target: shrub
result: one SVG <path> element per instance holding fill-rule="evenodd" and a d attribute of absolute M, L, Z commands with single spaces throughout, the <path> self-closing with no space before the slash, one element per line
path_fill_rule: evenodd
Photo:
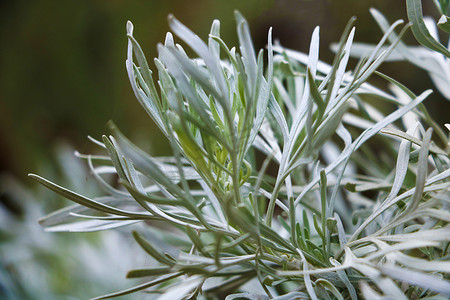
<path fill-rule="evenodd" d="M 143 52 L 134 37 L 132 23 L 127 23 L 128 43 L 127 71 L 136 98 L 167 138 L 174 153 L 169 157 L 152 157 L 133 144 L 111 123 L 112 135 L 95 142 L 107 155 L 79 155 L 87 161 L 94 177 L 107 196 L 89 198 L 35 175 L 29 176 L 79 205 L 55 212 L 39 221 L 51 231 L 91 231 L 108 229 L 144 222 L 153 230 L 133 231 L 133 238 L 155 261 L 148 266 L 129 271 L 127 278 L 146 278 L 143 284 L 95 299 L 104 299 L 144 290 L 161 295 L 159 299 L 211 298 L 282 299 L 356 299 L 362 296 L 368 299 L 444 298 L 450 294 L 448 251 L 450 231 L 449 222 L 449 137 L 433 120 L 422 103 L 432 91 L 416 95 L 400 83 L 376 70 L 381 63 L 391 55 L 409 25 L 405 25 L 398 36 L 393 32 L 402 22 L 398 21 L 384 29 L 385 33 L 379 43 L 359 61 L 354 71 L 346 71 L 355 31 L 352 19 L 345 29 L 331 66 L 319 60 L 319 28 L 314 29 L 308 56 L 273 44 L 269 29 L 266 58 L 263 50 L 255 53 L 247 22 L 236 12 L 239 47 L 230 49 L 220 37 L 220 23 L 214 20 L 207 44 L 173 17 L 169 17 L 170 30 L 196 53 L 199 58 L 190 58 L 169 32 L 164 44 L 158 46 L 159 57 L 154 60 L 158 76 L 156 84 Z M 375 73 L 388 81 L 393 92 L 382 91 L 366 81 Z M 394 106 L 393 111 L 383 113 L 372 104 L 374 99 Z M 118 185 L 108 183 L 102 177 L 112 173 L 118 177 Z"/>

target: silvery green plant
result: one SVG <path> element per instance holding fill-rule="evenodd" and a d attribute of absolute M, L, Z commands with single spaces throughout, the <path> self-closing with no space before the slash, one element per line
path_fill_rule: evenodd
<path fill-rule="evenodd" d="M 406 61 L 426 71 L 429 75 L 438 91 L 448 100 L 450 100 L 450 54 L 446 55 L 438 51 L 421 46 L 406 46 L 403 42 L 399 42 L 396 48 L 385 61 Z M 439 33 L 438 31 L 439 25 L 430 17 L 421 18 L 412 20 L 413 24 L 419 23 L 417 26 L 426 30 L 428 38 L 439 42 Z M 362 43 L 354 43 L 352 50 L 352 56 L 357 57 L 361 57 L 372 51 L 374 46 Z M 390 26 L 388 20 L 376 9 L 372 8 L 370 11 L 380 28 L 385 32 Z M 331 49 L 336 50 L 337 45 L 333 45 Z M 390 40 L 395 41 L 395 36 L 391 36 Z M 449 45 L 442 47 L 448 51 Z M 424 40 L 419 37 L 418 41 Z M 421 13 L 421 6 L 419 6 L 420 11 Z"/>
<path fill-rule="evenodd" d="M 122 255 L 128 251 L 138 251 L 139 246 L 131 242 L 130 228 L 125 227 L 118 231 L 107 231 L 91 234 L 48 234 L 36 223 L 36 219 L 43 215 L 51 207 L 61 207 L 67 200 L 41 186 L 26 187 L 10 174 L 0 172 L 0 189 L 1 193 L 0 214 L 0 299 L 17 300 L 27 299 L 32 300 L 56 300 L 87 299 L 93 295 L 101 293 L 113 286 L 126 289 L 127 284 L 123 279 L 123 273 L 147 260 L 146 255 L 138 252 L 133 255 Z M 93 180 L 86 180 L 89 176 L 89 171 L 84 162 L 73 156 L 73 148 L 63 144 L 59 144 L 55 153 L 58 162 L 56 166 L 45 165 L 40 167 L 40 171 L 58 179 L 62 183 L 90 194 L 98 194 L 102 192 Z"/>
<path fill-rule="evenodd" d="M 394 50 L 409 25 L 403 27 L 398 35 L 393 32 L 403 21 L 398 21 L 388 28 L 377 46 L 358 63 L 354 71 L 347 71 L 355 30 L 352 19 L 345 29 L 331 66 L 319 60 L 319 28 L 314 29 L 308 55 L 272 44 L 272 35 L 269 29 L 267 51 L 255 52 L 247 22 L 236 12 L 239 48 L 229 48 L 220 37 L 220 23 L 214 20 L 207 44 L 173 17 L 169 17 L 170 28 L 177 37 L 193 50 L 197 57 L 190 58 L 169 32 L 163 45 L 158 45 L 159 57 L 154 60 L 158 78 L 156 82 L 140 47 L 134 37 L 132 23 L 127 23 L 128 45 L 127 71 L 136 98 L 166 137 L 172 147 L 173 157 L 153 157 L 138 148 L 111 123 L 112 134 L 96 142 L 108 155 L 79 155 L 86 160 L 94 177 L 107 196 L 89 198 L 35 175 L 30 175 L 48 188 L 77 203 L 41 219 L 41 224 L 51 231 L 92 231 L 114 228 L 141 222 L 150 228 L 133 231 L 134 240 L 154 259 L 147 265 L 129 271 L 127 278 L 142 278 L 142 284 L 94 299 L 106 299 L 144 290 L 159 299 L 287 299 L 432 299 L 446 299 L 450 294 L 448 250 L 450 235 L 448 206 L 450 186 L 449 135 L 445 133 L 435 143 L 432 126 L 423 102 L 431 91 L 416 95 L 390 77 L 377 73 L 397 88 L 397 93 L 388 93 L 369 84 L 367 80 Z M 370 99 L 388 103 L 396 109 L 383 114 Z M 118 185 L 108 184 L 103 177 L 112 174 L 118 177 Z"/>

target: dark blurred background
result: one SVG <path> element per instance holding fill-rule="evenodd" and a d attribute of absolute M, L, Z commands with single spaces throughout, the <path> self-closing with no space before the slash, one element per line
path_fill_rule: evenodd
<path fill-rule="evenodd" d="M 168 29 L 167 14 L 172 13 L 201 37 L 206 39 L 212 19 L 220 19 L 222 36 L 229 46 L 237 43 L 233 10 L 240 10 L 249 21 L 256 47 L 264 47 L 269 26 L 274 28 L 274 37 L 287 47 L 303 51 L 308 51 L 310 35 L 317 24 L 321 27 L 321 59 L 330 63 L 333 56 L 329 49 L 329 44 L 338 40 L 346 23 L 351 16 L 358 17 L 356 41 L 377 42 L 382 35 L 369 13 L 369 7 L 376 7 L 392 22 L 400 18 L 406 19 L 406 9 L 404 0 L 204 0 L 183 1 L 179 0 L 134 0 L 130 1 L 118 0 L 62 1 L 44 0 L 17 0 L 0 2 L 0 170 L 11 172 L 20 178 L 25 179 L 26 174 L 37 170 L 40 166 L 53 163 L 53 146 L 58 139 L 66 140 L 81 152 L 91 151 L 94 145 L 86 139 L 87 134 L 97 138 L 108 133 L 106 122 L 111 119 L 130 137 L 155 155 L 163 154 L 167 149 L 160 134 L 134 98 L 125 69 L 126 49 L 127 41 L 125 31 L 126 20 L 131 20 L 135 26 L 135 34 L 150 62 L 156 55 L 156 45 L 163 40 Z M 392 63 L 385 66 L 382 70 L 401 81 L 418 93 L 433 86 L 424 72 L 406 63 Z M 434 111 L 448 111 L 449 104 L 436 92 L 427 103 L 440 105 Z M 436 15 L 434 7 L 424 4 L 426 13 Z M 409 32 L 405 40 L 411 44 L 416 44 Z"/>

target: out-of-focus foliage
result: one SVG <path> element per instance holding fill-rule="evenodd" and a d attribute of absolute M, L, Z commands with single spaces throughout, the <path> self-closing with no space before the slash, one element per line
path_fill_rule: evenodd
<path fill-rule="evenodd" d="M 149 260 L 139 253 L 137 247 L 126 229 L 121 231 L 99 233 L 57 234 L 48 234 L 37 224 L 37 220 L 47 211 L 44 207 L 49 206 L 53 207 L 62 201 L 55 194 L 37 186 L 31 190 L 8 174 L 0 174 L 0 189 L 2 193 L 2 201 L 0 207 L 0 299 L 15 300 L 21 300 L 25 299 L 36 300 L 87 299 L 99 294 L 113 286 L 126 287 L 123 279 L 128 269 L 139 265 Z M 70 186 L 77 187 L 91 194 L 100 193 L 92 181 L 86 181 L 89 176 L 86 166 L 77 158 L 73 156 L 73 150 L 65 146 L 61 146 L 56 153 L 62 173 L 58 178 Z M 44 198 L 47 205 L 41 204 Z"/>
<path fill-rule="evenodd" d="M 450 47 L 441 45 L 438 50 L 428 49 L 423 46 L 408 46 L 401 41 L 396 48 L 386 61 L 406 61 L 426 71 L 429 75 L 438 91 L 448 100 L 450 100 L 450 91 L 448 88 L 450 85 L 450 58 L 441 53 L 442 49 L 447 49 Z M 427 35 L 437 43 L 439 42 L 438 27 L 435 20 L 430 17 L 420 18 L 420 26 L 426 28 Z M 352 56 L 360 58 L 374 49 L 375 45 L 371 45 L 360 43 L 356 43 L 352 49 Z M 371 9 L 371 13 L 384 33 L 389 27 L 389 22 L 380 12 L 375 9 Z M 337 44 L 333 44 L 331 49 L 337 50 Z M 450 45 L 448 38 L 443 42 Z M 395 37 L 391 37 L 392 42 Z"/>

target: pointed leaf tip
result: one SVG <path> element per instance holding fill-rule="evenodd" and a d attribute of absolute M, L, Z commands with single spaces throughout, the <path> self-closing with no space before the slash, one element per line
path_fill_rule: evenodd
<path fill-rule="evenodd" d="M 220 27 L 220 21 L 218 19 L 214 19 L 212 25 L 214 27 Z"/>
<path fill-rule="evenodd" d="M 437 26 L 442 30 L 448 33 L 450 33 L 450 17 L 446 16 L 447 15 L 442 15 L 440 19 L 438 21 Z"/>
<path fill-rule="evenodd" d="M 127 33 L 128 35 L 132 35 L 133 33 L 134 26 L 133 26 L 132 22 L 128 20 L 126 26 Z"/>
<path fill-rule="evenodd" d="M 173 36 L 171 32 L 167 32 L 165 39 L 165 41 L 164 46 L 169 47 L 169 46 L 174 47 L 174 41 Z"/>
<path fill-rule="evenodd" d="M 107 122 L 107 126 L 109 130 L 113 130 L 117 127 L 116 126 L 112 120 L 110 120 Z"/>
<path fill-rule="evenodd" d="M 438 23 L 438 25 L 447 23 L 448 21 L 447 17 L 444 15 L 442 15 L 438 21 L 437 25 Z"/>
<path fill-rule="evenodd" d="M 239 21 L 245 21 L 245 19 L 243 15 L 241 14 L 239 10 L 235 10 L 234 12 L 236 20 Z"/>
<path fill-rule="evenodd" d="M 176 19 L 173 14 L 169 14 L 167 18 L 168 20 L 169 25 L 171 22 L 172 22 L 176 20 Z"/>

